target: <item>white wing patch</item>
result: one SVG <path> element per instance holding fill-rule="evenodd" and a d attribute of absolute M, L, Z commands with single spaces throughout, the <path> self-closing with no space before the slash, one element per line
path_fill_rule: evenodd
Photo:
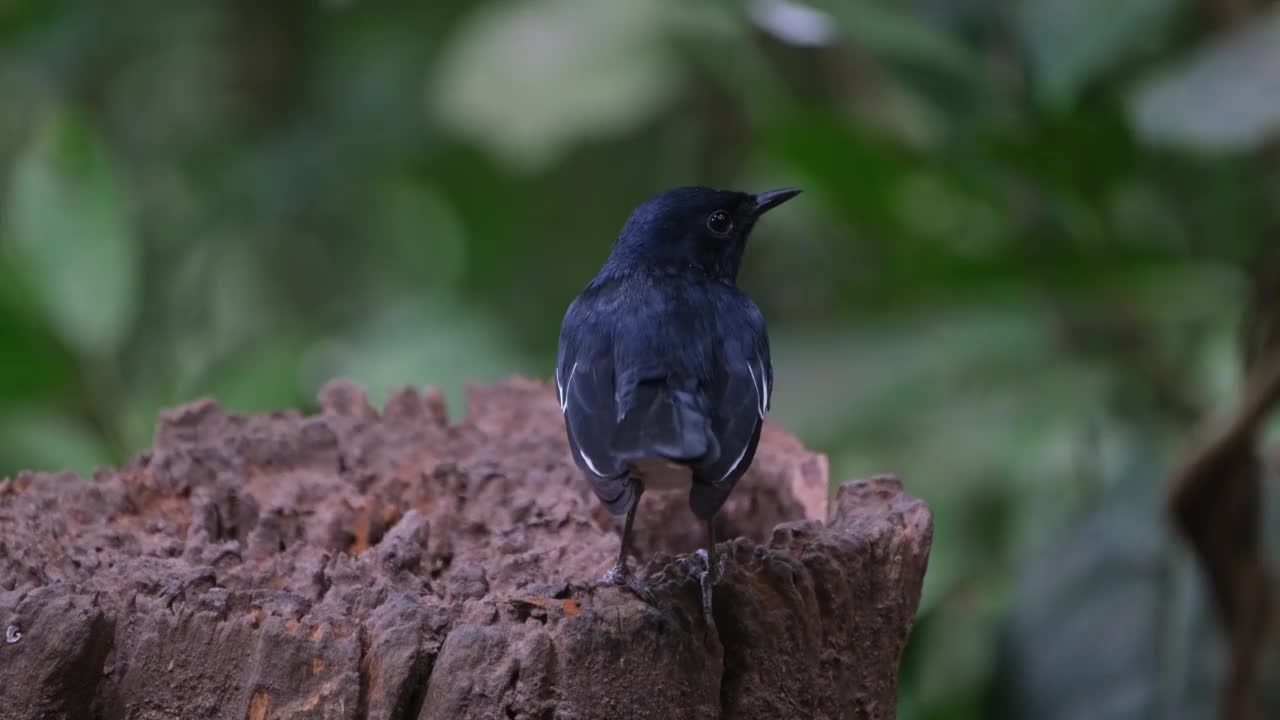
<path fill-rule="evenodd" d="M 769 382 L 766 370 L 762 360 L 757 355 L 757 360 L 760 364 L 761 376 L 761 382 L 763 389 L 761 398 L 760 413 L 762 419 L 770 408 L 771 400 Z"/>
<path fill-rule="evenodd" d="M 596 475 L 600 477 L 607 477 L 602 473 L 601 473 L 591 460 L 580 447 L 579 449 L 579 454 L 591 471 Z"/>
<path fill-rule="evenodd" d="M 750 445 L 745 443 L 740 453 L 733 463 L 717 482 L 722 482 L 731 475 L 742 461 Z"/>
<path fill-rule="evenodd" d="M 763 364 L 761 367 L 761 375 L 758 379 L 750 362 L 748 362 L 748 370 L 751 376 L 753 383 L 753 387 L 757 394 L 757 409 L 760 417 L 763 419 L 766 412 L 766 398 L 765 394 L 767 391 L 767 379 L 764 374 Z M 762 386 L 766 389 L 762 392 Z"/>
<path fill-rule="evenodd" d="M 576 370 L 577 362 L 575 362 L 571 369 L 570 374 L 562 386 L 560 382 L 558 367 L 556 377 L 558 397 L 561 409 L 563 414 L 567 411 L 567 406 L 568 390 Z"/>

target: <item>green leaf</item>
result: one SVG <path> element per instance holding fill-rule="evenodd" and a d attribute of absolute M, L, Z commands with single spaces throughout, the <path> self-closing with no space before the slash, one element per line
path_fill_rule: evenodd
<path fill-rule="evenodd" d="M 0 417 L 0 477 L 25 469 L 54 472 L 71 471 L 87 478 L 95 469 L 112 463 L 111 452 L 102 438 L 71 418 L 53 411 L 33 406 L 6 407 L 6 417 Z"/>
<path fill-rule="evenodd" d="M 981 67 L 978 57 L 953 35 L 910 10 L 906 10 L 896 3 L 879 0 L 815 0 L 810 4 L 830 13 L 845 34 L 885 59 L 908 64 L 924 69 L 972 78 L 979 77 Z"/>
<path fill-rule="evenodd" d="M 895 143 L 830 113 L 793 112 L 781 117 L 764 131 L 762 146 L 828 203 L 832 212 L 846 215 L 850 221 L 896 243 L 885 243 L 884 251 L 909 258 L 913 268 L 920 267 L 919 249 L 966 257 L 990 256 L 1007 242 L 1009 228 L 996 199 L 978 178 L 942 157 L 924 155 L 903 144 Z"/>
<path fill-rule="evenodd" d="M 105 355 L 119 348 L 126 337 L 134 317 L 138 277 L 138 243 L 133 221 L 120 179 L 109 153 L 89 126 L 71 114 L 57 113 L 50 116 L 16 160 L 6 204 L 7 244 L 15 268 L 21 275 L 25 290 L 34 295 L 54 330 L 71 346 L 89 355 Z"/>
<path fill-rule="evenodd" d="M 21 308 L 8 306 L 0 299 L 0 406 L 8 406 L 17 401 L 29 401 L 53 397 L 73 380 L 75 368 L 65 349 L 59 346 L 43 326 Z M 0 270 L 0 282 L 5 282 L 4 274 Z"/>
<path fill-rule="evenodd" d="M 1142 138 L 1155 143 L 1224 151 L 1246 151 L 1257 149 L 1280 133 L 1280 7 L 1273 7 L 1268 13 L 1227 33 L 1191 55 L 1187 60 L 1155 76 L 1136 90 L 1130 108 L 1133 122 Z"/>
<path fill-rule="evenodd" d="M 1030 60 L 1030 70 L 1036 93 L 1046 105 L 1056 108 L 1069 107 L 1084 87 L 1115 63 L 1142 49 L 1167 26 L 1182 3 L 1177 0 L 1023 0 L 1018 17 L 1019 33 Z"/>
<path fill-rule="evenodd" d="M 538 0 L 534 2 L 485 4 L 461 25 L 444 54 L 430 100 L 439 119 L 465 137 L 483 143 L 510 165 L 523 171 L 545 168 L 581 140 L 612 137 L 643 126 L 673 97 L 683 82 L 671 48 L 663 41 L 680 15 L 659 0 L 596 0 L 587 4 L 571 0 Z"/>

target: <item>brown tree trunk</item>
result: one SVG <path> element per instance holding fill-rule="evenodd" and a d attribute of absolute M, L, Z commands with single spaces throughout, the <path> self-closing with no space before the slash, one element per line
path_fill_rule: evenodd
<path fill-rule="evenodd" d="M 596 583 L 618 552 L 617 520 L 604 513 L 570 463 L 555 394 L 541 383 L 520 379 L 470 390 L 468 416 L 448 426 L 439 393 L 400 392 L 377 414 L 357 388 L 337 381 L 322 391 L 320 415 L 229 416 L 207 399 L 164 414 L 153 447 L 122 470 L 100 472 L 92 483 L 67 475 L 24 473 L 0 486 L 0 718 L 235 718 L 607 719 L 614 718 L 893 718 L 899 662 L 916 610 L 931 540 L 930 512 L 892 477 L 845 483 L 828 511 L 826 462 L 774 428 L 767 429 L 757 461 L 718 520 L 727 573 L 714 592 L 714 627 L 705 625 L 689 555 L 703 535 L 680 493 L 646 493 L 637 521 L 637 550 L 658 602 L 653 607 L 624 590 Z"/>

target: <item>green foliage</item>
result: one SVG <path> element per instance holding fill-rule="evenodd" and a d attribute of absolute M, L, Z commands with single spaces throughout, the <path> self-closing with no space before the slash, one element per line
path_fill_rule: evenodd
<path fill-rule="evenodd" d="M 829 13 L 844 35 L 885 60 L 945 75 L 949 81 L 973 84 L 981 72 L 979 55 L 971 47 L 945 27 L 922 21 L 920 15 L 910 9 L 910 3 L 897 3 L 884 0 L 855 0 L 844 2 L 837 0 L 820 0 L 812 5 Z"/>
<path fill-rule="evenodd" d="M 17 281 L 37 299 L 49 323 L 65 343 L 88 355 L 103 355 L 116 351 L 127 337 L 136 308 L 138 250 L 136 234 L 122 184 L 110 156 L 91 130 L 70 114 L 51 113 L 14 163 L 5 210 L 8 247 Z"/>
<path fill-rule="evenodd" d="M 1165 528 L 1158 499 L 1166 472 L 1188 449 L 1195 414 L 1221 411 L 1238 386 L 1234 333 L 1248 268 L 1265 249 L 1276 206 L 1274 158 L 1257 150 L 1277 138 L 1276 10 L 1214 35 L 1190 4 L 1173 0 L 950 0 L 679 3 L 675 0 L 383 3 L 101 3 L 18 0 L 0 11 L 0 476 L 24 467 L 89 471 L 147 446 L 156 410 L 208 394 L 243 412 L 311 404 L 321 382 L 341 373 L 369 386 L 376 400 L 400 384 L 443 386 L 454 413 L 462 412 L 463 384 L 519 372 L 548 379 L 562 310 L 598 266 L 628 210 L 661 187 L 692 183 L 757 189 L 795 183 L 807 192 L 756 230 L 741 279 L 769 317 L 777 363 L 775 419 L 830 456 L 835 479 L 894 471 L 936 511 L 936 535 L 919 622 L 903 669 L 901 718 L 1046 717 L 1196 717 L 1223 669 L 1219 655 L 1199 652 L 1214 632 L 1197 571 Z"/>
<path fill-rule="evenodd" d="M 0 422 L 0 452 L 18 466 L 36 468 L 51 471 L 77 471 L 83 473 L 92 468 L 107 464 L 111 459 L 111 454 L 101 437 L 57 411 L 30 405 L 7 406 L 5 417 Z"/>
<path fill-rule="evenodd" d="M 1184 4 L 1178 0 L 1127 0 L 1119 3 L 1108 0 L 1077 0 L 1065 3 L 1054 0 L 1025 0 L 1019 4 L 1018 29 L 1030 61 L 1031 78 L 1034 82 L 1036 95 L 1049 107 L 1059 109 L 1069 106 L 1089 83 L 1102 75 L 1119 60 L 1143 50 L 1152 50 L 1175 13 Z"/>
<path fill-rule="evenodd" d="M 441 58 L 436 103 L 442 120 L 456 131 L 487 144 L 515 166 L 532 170 L 553 161 L 578 142 L 631 131 L 646 124 L 679 89 L 679 73 L 662 42 L 678 15 L 669 4 L 652 0 L 600 0 L 586 4 L 570 0 L 541 0 L 537 2 L 484 4 L 462 22 Z"/>

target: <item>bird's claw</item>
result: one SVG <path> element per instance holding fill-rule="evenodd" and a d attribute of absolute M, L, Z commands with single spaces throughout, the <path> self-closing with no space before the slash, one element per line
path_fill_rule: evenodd
<path fill-rule="evenodd" d="M 703 569 L 689 568 L 691 573 L 698 578 L 701 592 L 701 603 L 705 623 L 708 628 L 715 628 L 713 609 L 713 586 L 723 577 L 723 558 L 713 566 L 705 549 L 698 549 L 695 554 L 703 561 Z"/>
<path fill-rule="evenodd" d="M 713 568 L 709 559 L 708 552 L 704 549 L 698 549 L 695 553 L 703 562 L 704 572 L 710 575 L 710 581 L 713 585 L 719 583 L 724 577 L 726 565 L 726 556 L 723 554 L 718 554 Z"/>
<path fill-rule="evenodd" d="M 627 566 L 616 566 L 601 577 L 601 583 L 625 587 L 630 590 L 643 601 L 651 605 L 656 605 L 656 598 L 645 582 Z"/>

